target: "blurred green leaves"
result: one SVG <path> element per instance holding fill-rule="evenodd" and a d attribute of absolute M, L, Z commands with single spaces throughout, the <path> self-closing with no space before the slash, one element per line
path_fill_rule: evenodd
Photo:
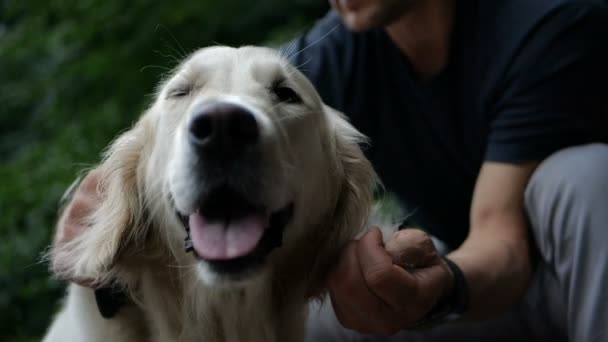
<path fill-rule="evenodd" d="M 325 1 L 305 0 L 286 1 L 276 0 L 173 1 L 117 0 L 18 0 L 0 1 L 0 341 L 20 341 L 39 340 L 57 307 L 63 286 L 49 277 L 47 266 L 39 262 L 40 256 L 50 241 L 61 195 L 79 172 L 97 161 L 100 152 L 116 134 L 130 125 L 150 101 L 158 79 L 184 55 L 202 46 L 217 44 L 233 45 L 275 43 L 289 39 L 326 11 L 327 5 Z"/>

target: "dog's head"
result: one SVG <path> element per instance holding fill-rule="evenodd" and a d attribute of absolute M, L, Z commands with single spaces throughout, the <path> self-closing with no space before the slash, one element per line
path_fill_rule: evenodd
<path fill-rule="evenodd" d="M 314 243 L 310 264 L 329 264 L 314 258 L 326 258 L 363 227 L 367 215 L 374 173 L 358 146 L 364 138 L 337 113 L 324 105 L 310 82 L 274 50 L 254 47 L 212 47 L 199 50 L 181 64 L 161 86 L 155 102 L 133 129 L 123 134 L 110 148 L 101 167 L 104 174 L 100 188 L 102 202 L 89 221 L 90 226 L 74 241 L 56 246 L 54 256 L 58 271 L 72 278 L 103 278 L 123 260 L 123 256 L 154 248 L 166 248 L 180 264 L 196 264 L 200 278 L 207 283 L 232 283 L 252 278 L 279 263 L 300 245 Z"/>

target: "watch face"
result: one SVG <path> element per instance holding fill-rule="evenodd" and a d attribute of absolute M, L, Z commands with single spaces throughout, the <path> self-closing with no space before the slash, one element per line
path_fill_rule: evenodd
<path fill-rule="evenodd" d="M 442 320 L 442 323 L 446 323 L 455 321 L 460 319 L 463 315 L 462 313 L 455 311 L 449 312 L 451 313 L 446 314 Z"/>

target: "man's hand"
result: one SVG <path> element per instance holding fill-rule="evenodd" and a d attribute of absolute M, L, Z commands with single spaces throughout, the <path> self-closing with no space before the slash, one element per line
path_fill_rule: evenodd
<path fill-rule="evenodd" d="M 391 336 L 402 329 L 406 328 L 425 316 L 441 298 L 448 294 L 453 284 L 452 274 L 437 253 L 429 236 L 422 231 L 410 229 L 397 232 L 385 246 L 379 229 L 375 228 L 368 232 L 359 240 L 351 241 L 342 252 L 336 269 L 330 276 L 328 285 L 333 307 L 337 317 L 343 326 L 364 333 L 378 333 Z"/>

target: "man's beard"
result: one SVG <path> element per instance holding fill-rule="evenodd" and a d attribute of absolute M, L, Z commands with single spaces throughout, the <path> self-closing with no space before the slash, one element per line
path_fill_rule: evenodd
<path fill-rule="evenodd" d="M 385 27 L 391 24 L 400 18 L 404 15 L 417 3 L 424 0 L 383 0 L 381 5 L 378 10 L 373 12 L 369 20 L 370 28 L 376 28 Z"/>
<path fill-rule="evenodd" d="M 422 0 L 385 0 L 375 1 L 364 8 L 352 11 L 342 7 L 340 0 L 329 0 L 333 7 L 336 8 L 342 17 L 345 24 L 353 31 L 364 31 L 373 29 L 386 27 L 401 18 Z"/>

